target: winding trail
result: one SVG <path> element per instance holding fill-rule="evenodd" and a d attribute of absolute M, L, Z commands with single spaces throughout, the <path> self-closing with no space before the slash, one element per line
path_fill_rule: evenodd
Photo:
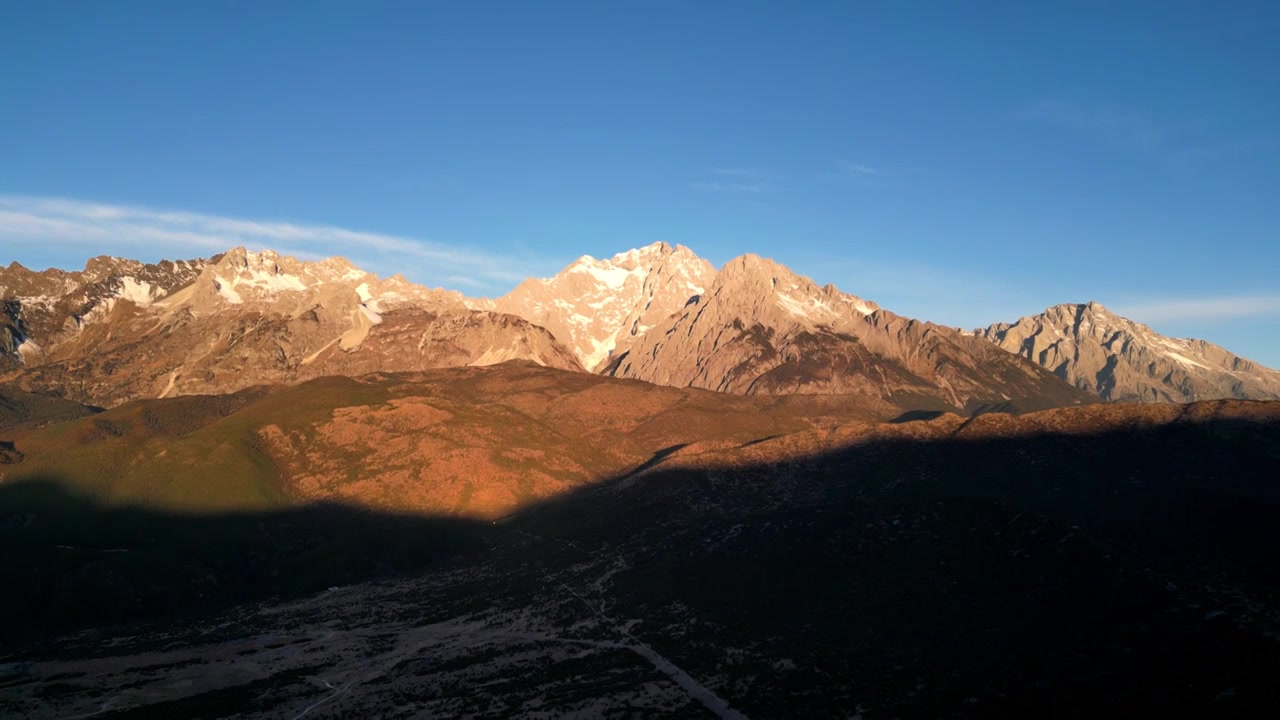
<path fill-rule="evenodd" d="M 745 714 L 735 709 L 725 700 L 694 678 L 672 661 L 638 639 L 633 634 L 563 582 L 555 581 L 559 586 L 583 604 L 598 618 L 630 641 L 625 643 L 611 643 L 596 641 L 572 641 L 602 647 L 611 647 L 628 649 L 646 659 L 658 670 L 666 675 L 689 695 L 722 720 L 749 720 Z M 543 538 L 518 530 L 516 532 L 541 542 Z M 568 542 L 577 551 L 595 555 L 600 553 L 587 551 Z M 553 581 L 552 577 L 544 574 L 544 580 Z"/>

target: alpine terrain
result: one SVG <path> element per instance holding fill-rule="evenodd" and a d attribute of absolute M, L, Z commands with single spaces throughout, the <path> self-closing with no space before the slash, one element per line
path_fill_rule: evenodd
<path fill-rule="evenodd" d="M 773 261 L 746 254 L 727 263 L 707 289 L 681 309 L 653 327 L 609 363 L 605 373 L 667 385 L 695 387 L 744 394 L 850 394 L 902 401 L 909 398 L 920 404 L 952 409 L 969 409 L 1011 402 L 1026 408 L 1086 403 L 1090 396 L 1066 385 L 1044 369 L 957 330 L 900 316 L 830 286 L 820 287 Z"/>
<path fill-rule="evenodd" d="M 1096 305 L 1058 306 L 1036 316 L 970 333 L 902 316 L 829 285 L 823 288 L 771 260 L 744 254 L 718 270 L 684 246 L 657 243 L 600 260 L 583 256 L 552 278 L 529 279 L 498 300 L 464 298 L 460 293 L 414 285 L 398 275 L 382 280 L 339 257 L 313 262 L 240 248 L 206 259 L 149 264 L 112 257 L 92 258 L 82 271 L 31 271 L 15 263 L 0 270 L 0 379 L 20 388 L 104 408 L 137 398 L 234 391 L 261 384 L 290 384 L 316 377 L 402 371 L 525 360 L 549 367 L 586 370 L 660 384 L 742 394 L 819 394 L 856 396 L 910 410 L 1038 409 L 1101 400 L 1184 401 L 1221 398 L 1280 399 L 1280 374 L 1203 341 L 1167 338 Z"/>
<path fill-rule="evenodd" d="M 643 248 L 630 250 L 605 261 L 583 256 L 552 278 L 526 280 L 510 293 L 487 305 L 480 305 L 519 316 L 548 329 L 571 348 L 587 370 L 598 370 L 614 355 L 620 354 L 639 338 L 700 295 L 710 286 L 716 273 L 715 267 L 683 246 L 656 243 Z"/>
<path fill-rule="evenodd" d="M 0 269 L 0 715 L 7 717 L 800 717 L 1273 716 L 1280 712 L 1279 490 L 1267 469 L 1280 466 L 1280 409 L 1273 372 L 1203 342 L 1172 340 L 1093 305 L 1055 308 L 1040 316 L 974 333 L 902 316 L 750 253 L 716 268 L 684 247 L 659 243 L 598 260 L 583 256 L 552 278 L 528 280 L 495 301 L 371 275 L 339 257 L 314 262 L 239 247 L 206 259 L 144 263 L 105 256 L 89 260 L 83 271 Z"/>
<path fill-rule="evenodd" d="M 1233 354 L 1223 348 L 1203 340 L 1172 338 L 1156 333 L 1147 326 L 1112 313 L 1097 302 L 1082 304 L 1065 304 L 1051 307 L 1039 314 L 1008 323 L 995 324 L 975 332 L 1011 352 L 1034 361 L 1080 389 L 1093 393 L 1108 401 L 1181 402 L 1222 398 L 1280 400 L 1280 373 Z"/>
<path fill-rule="evenodd" d="M 11 380 L 25 390 L 48 392 L 91 405 L 113 406 L 132 399 L 198 393 L 226 393 L 261 384 L 290 383 L 321 376 L 490 364 L 521 358 L 552 367 L 580 369 L 579 361 L 544 328 L 507 314 L 469 309 L 459 293 L 424 288 L 396 276 L 381 280 L 340 258 L 307 263 L 269 251 L 252 252 L 240 247 L 208 259 L 154 264 L 104 257 L 90 260 L 83 272 L 31 271 L 15 263 L 0 271 L 4 312 L 0 337 L 0 381 Z"/>

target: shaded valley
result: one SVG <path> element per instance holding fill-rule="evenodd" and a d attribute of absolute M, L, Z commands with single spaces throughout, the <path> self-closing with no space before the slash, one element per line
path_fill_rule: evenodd
<path fill-rule="evenodd" d="M 43 611 L 15 605 L 25 595 L 7 589 L 6 604 L 35 634 L 6 633 L 0 711 L 26 715 L 341 717 L 366 714 L 508 716 L 585 715 L 971 717 L 1038 714 L 1051 707 L 1062 716 L 1179 711 L 1226 716 L 1269 714 L 1280 706 L 1273 678 L 1280 667 L 1275 525 L 1280 519 L 1280 404 L 1237 401 L 1173 405 L 1094 405 L 1017 415 L 870 417 L 788 421 L 786 406 L 738 410 L 756 426 L 717 406 L 705 426 L 694 425 L 697 403 L 732 397 L 597 379 L 595 389 L 556 381 L 586 376 L 515 365 L 480 371 L 454 370 L 440 387 L 415 391 L 439 405 L 452 391 L 481 399 L 501 421 L 469 442 L 505 449 L 516 434 L 610 422 L 601 415 L 556 420 L 553 413 L 505 416 L 524 392 L 619 393 L 614 400 L 635 406 L 632 387 L 657 394 L 652 410 L 694 407 L 658 427 L 635 426 L 614 459 L 595 446 L 599 464 L 579 482 L 518 500 L 509 511 L 480 505 L 454 513 L 445 502 L 410 517 L 386 508 L 321 505 L 284 483 L 279 497 L 247 510 L 168 508 L 79 480 L 36 473 L 0 483 L 6 557 L 40 558 L 39 563 L 7 563 L 6 587 L 31 589 Z M 364 416 L 374 417 L 414 393 L 402 377 L 328 383 L 297 396 L 265 391 L 208 411 L 201 428 L 165 426 L 170 437 L 190 438 L 248 412 L 260 428 L 272 401 L 301 410 L 298 427 L 333 422 L 364 392 Z M 87 427 L 107 413 L 16 437 L 48 442 L 57 428 Z M 142 418 L 171 399 L 118 408 Z M 34 444 L 21 464 L 54 467 Z M 721 440 L 693 442 L 718 427 Z"/>

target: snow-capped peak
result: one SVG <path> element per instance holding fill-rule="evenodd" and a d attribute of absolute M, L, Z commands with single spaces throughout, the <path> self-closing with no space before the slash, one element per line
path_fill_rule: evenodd
<path fill-rule="evenodd" d="M 585 367 L 593 369 L 604 363 L 619 346 L 685 305 L 690 297 L 701 294 L 715 276 L 715 268 L 684 247 L 658 242 L 601 259 L 586 255 L 577 259 L 556 276 L 522 284 L 510 293 L 494 302 L 495 309 L 518 315 L 547 328 L 574 351 Z"/>
<path fill-rule="evenodd" d="M 568 271 L 574 273 L 583 273 L 589 275 L 597 282 L 612 290 L 621 290 L 630 278 L 642 275 L 643 271 L 638 268 L 629 269 L 616 265 L 611 261 L 603 261 L 588 257 L 580 258 Z"/>

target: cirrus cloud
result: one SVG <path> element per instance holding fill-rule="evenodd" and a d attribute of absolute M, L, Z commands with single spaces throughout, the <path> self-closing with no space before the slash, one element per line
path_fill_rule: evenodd
<path fill-rule="evenodd" d="M 176 210 L 165 210 L 139 206 L 110 204 L 64 198 L 15 195 L 0 195 L 0 240 L 92 246 L 97 250 L 129 248 L 178 257 L 222 251 L 241 245 L 257 248 L 268 248 L 304 257 L 338 255 L 383 258 L 370 262 L 398 272 L 408 260 L 433 280 L 448 279 L 473 287 L 497 288 L 523 279 L 527 273 L 521 272 L 516 259 L 481 251 L 456 248 L 434 242 L 381 233 L 355 230 L 328 225 L 265 221 Z"/>
<path fill-rule="evenodd" d="M 1122 315 L 1144 322 L 1164 322 L 1190 320 L 1219 319 L 1253 316 L 1280 315 L 1280 295 L 1247 295 L 1205 298 L 1157 300 L 1118 305 L 1115 310 Z"/>

